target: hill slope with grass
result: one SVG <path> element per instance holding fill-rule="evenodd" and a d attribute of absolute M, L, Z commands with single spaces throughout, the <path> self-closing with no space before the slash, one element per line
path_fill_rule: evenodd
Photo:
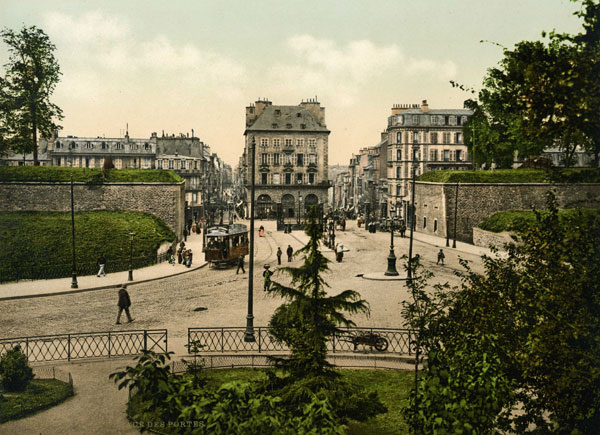
<path fill-rule="evenodd" d="M 59 167 L 46 166 L 0 166 L 0 182 L 16 181 L 21 182 L 70 182 L 72 176 L 74 182 L 80 182 L 92 184 L 96 184 L 116 182 L 121 182 L 170 183 L 175 184 L 184 181 L 175 172 L 167 170 L 141 169 L 111 169 L 107 171 L 107 177 L 105 181 L 103 178 L 102 170 L 93 168 Z"/>
<path fill-rule="evenodd" d="M 72 260 L 71 214 L 67 212 L 2 212 L 0 218 L 0 278 L 2 282 L 26 278 L 39 279 L 71 276 Z M 124 212 L 97 211 L 75 213 L 75 238 L 77 271 L 80 276 L 97 273 L 96 262 L 99 256 L 103 253 L 107 261 L 106 268 L 107 273 L 128 269 L 130 252 L 130 232 L 134 233 L 133 251 L 134 269 L 155 263 L 157 250 L 163 242 L 175 242 L 176 236 L 160 219 L 148 214 L 137 212 Z"/>
<path fill-rule="evenodd" d="M 517 233 L 521 232 L 528 226 L 536 224 L 535 212 L 531 211 L 526 211 L 512 210 L 510 211 L 500 212 L 493 215 L 479 225 L 480 229 L 497 233 L 505 231 L 509 231 Z M 575 223 L 584 221 L 589 219 L 596 220 L 600 225 L 600 210 L 584 209 L 564 209 L 558 211 L 559 220 L 563 223 L 568 220 Z M 546 210 L 541 210 L 540 213 L 545 214 L 550 213 Z"/>
<path fill-rule="evenodd" d="M 454 183 L 600 183 L 600 170 L 596 169 L 591 169 L 556 169 L 552 170 L 524 169 L 492 170 L 470 171 L 440 170 L 431 171 L 418 176 L 417 180 L 427 182 Z"/>

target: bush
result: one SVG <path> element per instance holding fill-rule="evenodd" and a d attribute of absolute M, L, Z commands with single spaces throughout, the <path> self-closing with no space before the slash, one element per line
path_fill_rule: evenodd
<path fill-rule="evenodd" d="M 500 170 L 466 171 L 437 170 L 424 173 L 418 177 L 418 181 L 448 183 L 600 183 L 600 169 L 562 169 L 554 168 L 548 171 L 536 169 L 512 169 Z"/>
<path fill-rule="evenodd" d="M 537 221 L 535 212 L 531 211 L 512 211 L 499 212 L 493 215 L 478 226 L 485 231 L 497 232 L 510 231 L 520 233 L 530 226 L 535 225 Z M 588 209 L 564 209 L 558 211 L 559 221 L 562 223 L 568 220 L 582 223 L 589 218 L 600 217 L 600 210 Z M 544 215 L 549 213 L 547 210 L 538 211 Z"/>
<path fill-rule="evenodd" d="M 24 391 L 28 384 L 34 377 L 32 369 L 29 367 L 27 358 L 20 348 L 20 346 L 16 346 L 0 358 L 0 373 L 2 386 L 7 391 L 13 392 Z"/>
<path fill-rule="evenodd" d="M 179 183 L 184 180 L 172 171 L 166 170 L 140 169 L 112 169 L 106 172 L 106 179 L 103 178 L 103 169 L 89 168 L 61 167 L 42 166 L 0 166 L 0 182 L 16 181 L 21 182 L 70 182 L 72 176 L 74 182 L 81 182 L 91 184 L 98 184 L 114 182 L 144 182 Z"/>

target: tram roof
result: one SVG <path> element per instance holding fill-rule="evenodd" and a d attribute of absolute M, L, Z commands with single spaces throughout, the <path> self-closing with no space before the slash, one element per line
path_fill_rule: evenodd
<path fill-rule="evenodd" d="M 231 235 L 246 234 L 248 230 L 245 224 L 233 224 L 231 225 L 224 225 L 212 226 L 207 228 L 207 237 L 222 237 Z"/>

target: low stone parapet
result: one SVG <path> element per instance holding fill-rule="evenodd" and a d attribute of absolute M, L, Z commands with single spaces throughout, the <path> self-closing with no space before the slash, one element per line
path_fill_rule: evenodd
<path fill-rule="evenodd" d="M 508 232 L 502 232 L 498 233 L 487 231 L 477 227 L 473 227 L 473 245 L 487 248 L 491 246 L 495 246 L 499 249 L 504 250 L 504 244 L 514 243 L 517 241 L 512 237 L 516 237 L 514 233 Z"/>

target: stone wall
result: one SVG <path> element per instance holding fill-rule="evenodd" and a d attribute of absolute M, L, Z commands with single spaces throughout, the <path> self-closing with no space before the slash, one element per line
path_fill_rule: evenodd
<path fill-rule="evenodd" d="M 416 222 L 416 230 L 422 232 L 443 237 L 454 237 L 454 228 L 455 206 L 456 204 L 456 238 L 461 241 L 473 243 L 473 228 L 497 212 L 515 210 L 546 209 L 546 194 L 553 190 L 560 208 L 581 208 L 600 209 L 600 184 L 559 184 L 537 183 L 518 184 L 466 183 L 452 184 L 424 182 L 417 182 L 415 190 Z M 434 232 L 434 222 L 437 221 L 437 227 Z"/>
<path fill-rule="evenodd" d="M 94 185 L 82 183 L 74 183 L 74 210 L 79 211 L 95 211 L 99 210 L 122 211 L 137 211 L 151 214 L 161 219 L 174 231 L 178 238 L 182 238 L 182 234 L 184 226 L 185 194 L 184 181 L 178 184 L 156 183 L 110 183 Z M 7 211 L 70 211 L 70 183 L 26 182 L 1 182 L 0 187 L 0 212 Z"/>
<path fill-rule="evenodd" d="M 516 243 L 514 239 L 511 238 L 511 232 L 504 232 L 496 233 L 484 230 L 475 226 L 473 229 L 473 245 L 487 248 L 491 246 L 494 246 L 502 250 L 505 244 Z"/>

